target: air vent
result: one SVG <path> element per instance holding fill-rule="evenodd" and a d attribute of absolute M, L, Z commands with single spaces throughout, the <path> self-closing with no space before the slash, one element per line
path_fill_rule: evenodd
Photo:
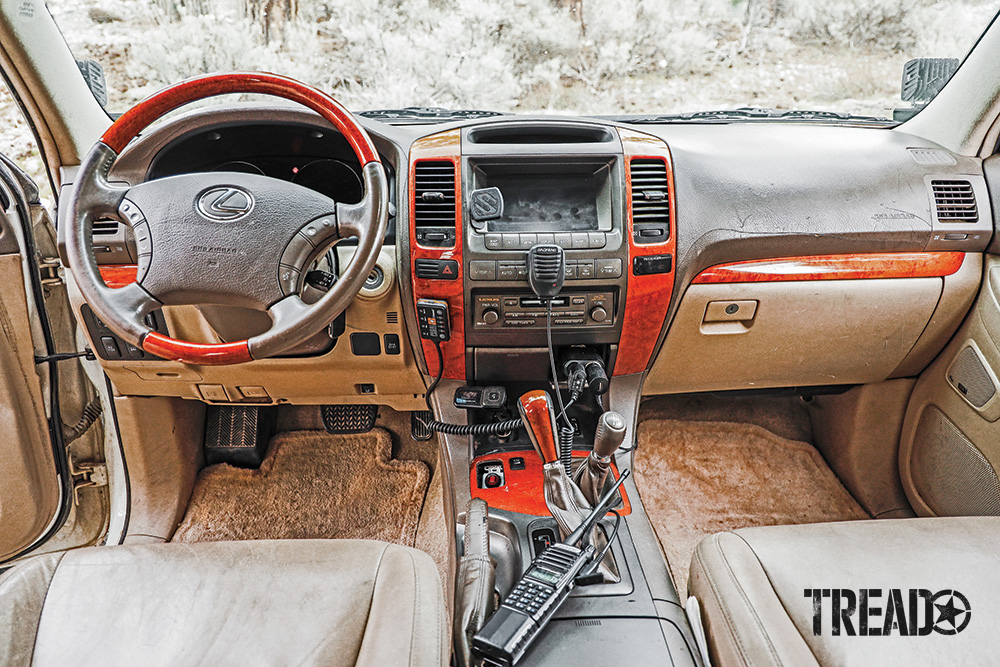
<path fill-rule="evenodd" d="M 93 222 L 93 235 L 113 235 L 117 233 L 119 228 L 119 224 L 117 221 L 109 220 L 102 220 Z"/>
<path fill-rule="evenodd" d="M 978 211 L 972 185 L 968 180 L 932 180 L 931 184 L 938 220 L 942 222 L 978 222 Z"/>
<path fill-rule="evenodd" d="M 423 161 L 416 164 L 414 189 L 415 207 L 414 227 L 455 227 L 455 165 L 449 161 Z"/>
<path fill-rule="evenodd" d="M 393 325 L 398 324 L 399 319 L 397 311 L 388 311 L 386 314 L 386 320 L 387 324 L 391 324 Z"/>
<path fill-rule="evenodd" d="M 668 180 L 666 164 L 662 159 L 632 159 L 630 164 L 633 228 L 633 238 L 636 243 L 644 244 L 665 242 L 669 237 L 670 208 Z"/>

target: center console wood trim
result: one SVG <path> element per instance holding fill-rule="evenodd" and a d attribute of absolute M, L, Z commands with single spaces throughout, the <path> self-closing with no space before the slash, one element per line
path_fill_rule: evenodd
<path fill-rule="evenodd" d="M 657 341 L 666 317 L 672 294 L 676 261 L 671 261 L 670 272 L 636 276 L 633 269 L 635 258 L 645 256 L 676 255 L 676 204 L 673 169 L 669 148 L 661 139 L 646 134 L 619 128 L 624 151 L 625 175 L 626 226 L 624 233 L 628 246 L 626 299 L 622 329 L 613 375 L 617 376 L 643 372 L 648 366 L 655 350 Z M 668 239 L 663 243 L 637 244 L 633 236 L 633 207 L 631 187 L 631 160 L 638 159 L 661 159 L 666 165 L 670 219 Z"/>
<path fill-rule="evenodd" d="M 543 482 L 544 477 L 542 461 L 536 452 L 532 450 L 502 452 L 476 457 L 472 462 L 470 468 L 470 483 L 471 497 L 485 500 L 491 509 L 497 509 L 534 516 L 551 516 L 544 499 Z M 504 468 L 505 482 L 504 486 L 492 489 L 478 488 L 477 469 L 479 462 L 496 461 L 502 462 Z M 621 488 L 622 506 L 615 509 L 623 516 L 628 516 L 632 510 L 630 501 L 624 485 Z M 525 466 L 523 470 L 511 470 L 510 459 L 517 457 L 523 458 Z M 574 458 L 585 458 L 591 452 L 574 450 L 573 454 Z M 619 472 L 617 464 L 613 461 L 611 465 L 613 474 L 618 478 Z"/>
<path fill-rule="evenodd" d="M 425 137 L 414 142 L 410 151 L 408 204 L 409 208 L 409 226 L 410 266 L 414 306 L 419 299 L 436 299 L 448 302 L 451 328 L 451 338 L 441 344 L 444 363 L 443 378 L 464 380 L 466 376 L 465 335 L 462 246 L 463 234 L 461 160 L 461 131 L 457 129 Z M 415 167 L 420 161 L 451 161 L 455 168 L 455 246 L 450 248 L 433 248 L 420 246 L 416 239 L 415 214 Z M 455 260 L 458 267 L 457 276 L 450 280 L 417 278 L 415 268 L 417 259 Z M 431 341 L 420 339 L 428 374 L 435 375 L 438 371 L 438 358 L 434 345 Z"/>

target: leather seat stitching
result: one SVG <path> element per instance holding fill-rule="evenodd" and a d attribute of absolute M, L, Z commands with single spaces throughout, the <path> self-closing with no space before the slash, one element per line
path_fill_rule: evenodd
<path fill-rule="evenodd" d="M 35 625 L 35 633 L 31 655 L 29 661 L 29 666 L 34 660 L 34 655 L 37 645 L 39 632 L 43 615 L 45 610 L 45 604 L 53 582 L 59 570 L 61 563 L 67 552 L 63 551 L 59 556 L 53 568 L 52 575 L 49 579 L 42 601 L 37 621 Z"/>
<path fill-rule="evenodd" d="M 711 570 L 707 565 L 699 548 L 695 553 L 695 561 L 708 581 L 710 589 L 721 612 L 730 636 L 735 644 L 741 659 L 744 665 L 749 665 L 741 637 L 735 630 L 735 625 L 727 607 L 723 596 L 721 595 Z M 714 536 L 708 539 L 714 543 L 717 542 L 717 538 Z"/>
<path fill-rule="evenodd" d="M 774 588 L 774 585 L 763 565 L 763 562 L 751 545 L 743 536 L 734 532 L 733 534 L 746 544 L 760 565 L 761 570 L 764 574 L 774 594 L 774 597 L 778 602 L 792 626 L 798 631 L 798 628 L 792 620 L 790 615 L 780 596 Z M 809 644 L 799 631 L 800 638 L 815 660 L 819 662 L 815 654 Z"/>
<path fill-rule="evenodd" d="M 775 662 L 780 665 L 783 664 L 763 623 L 755 608 L 751 603 L 748 595 L 736 576 L 726 555 L 720 544 L 718 544 L 718 548 L 719 554 L 733 582 L 746 606 L 749 610 L 758 627 Z M 763 566 L 757 557 L 755 552 L 751 549 L 753 555 L 763 572 Z"/>

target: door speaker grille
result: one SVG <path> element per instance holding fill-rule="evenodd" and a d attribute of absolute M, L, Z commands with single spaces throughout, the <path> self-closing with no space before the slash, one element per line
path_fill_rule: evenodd
<path fill-rule="evenodd" d="M 1000 515 L 1000 483 L 995 470 L 979 449 L 935 406 L 927 406 L 922 413 L 915 433 L 911 462 L 911 473 L 917 492 L 938 516 L 963 516 Z"/>
<path fill-rule="evenodd" d="M 963 349 L 949 369 L 947 377 L 952 386 L 958 391 L 976 408 L 981 408 L 996 394 L 996 390 L 986 369 L 974 349 L 970 346 Z"/>

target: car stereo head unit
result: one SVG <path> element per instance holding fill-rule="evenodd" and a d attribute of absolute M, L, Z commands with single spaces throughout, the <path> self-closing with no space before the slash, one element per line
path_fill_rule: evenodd
<path fill-rule="evenodd" d="M 484 215 L 475 207 L 471 207 L 469 219 L 475 231 L 496 233 L 541 232 L 592 232 L 609 231 L 612 227 L 611 161 L 602 160 L 531 161 L 523 159 L 516 162 L 485 161 L 477 160 L 472 166 L 473 192 L 490 188 L 499 190 L 501 203 Z"/>

